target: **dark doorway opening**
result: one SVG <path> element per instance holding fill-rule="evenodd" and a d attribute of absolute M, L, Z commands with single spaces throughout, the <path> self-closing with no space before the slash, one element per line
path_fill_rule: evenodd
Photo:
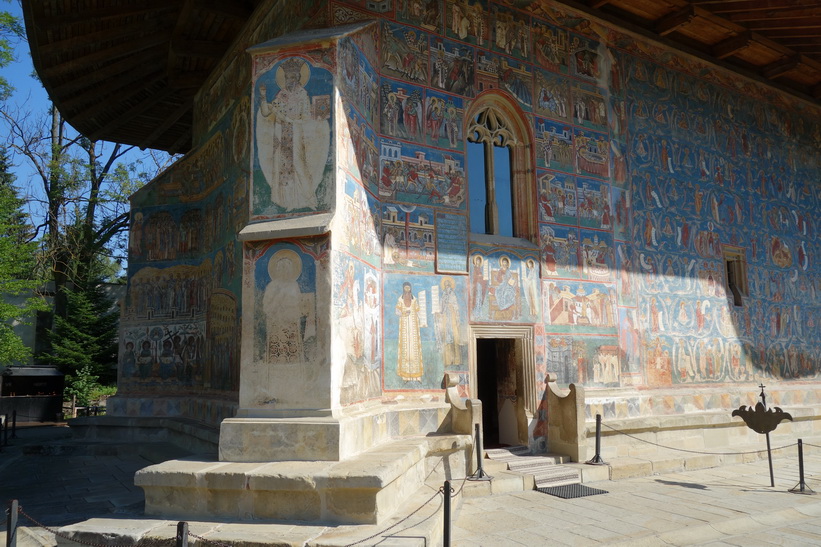
<path fill-rule="evenodd" d="M 483 447 L 490 448 L 509 445 L 503 441 L 517 436 L 516 424 L 499 417 L 504 416 L 503 405 L 508 401 L 516 399 L 516 374 L 515 369 L 516 339 L 480 338 L 476 340 L 477 397 L 482 401 Z M 512 427 L 513 431 L 504 431 Z"/>

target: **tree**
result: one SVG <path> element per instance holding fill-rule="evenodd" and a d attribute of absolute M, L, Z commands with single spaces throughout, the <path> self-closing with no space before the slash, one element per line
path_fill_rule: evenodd
<path fill-rule="evenodd" d="M 0 148 L 0 365 L 6 365 L 27 360 L 31 352 L 13 330 L 13 324 L 23 322 L 36 311 L 44 308 L 44 302 L 40 299 L 30 296 L 40 283 L 34 274 L 37 243 L 30 241 L 32 230 L 22 209 L 24 201 L 18 197 L 14 184 L 15 177 L 9 172 L 8 155 L 4 148 Z M 15 298 L 22 296 L 22 302 L 18 303 Z"/>
<path fill-rule="evenodd" d="M 24 37 L 24 30 L 18 19 L 9 13 L 4 11 L 0 11 L 0 68 L 3 68 L 12 62 L 14 58 L 14 44 Z M 7 98 L 11 93 L 13 88 L 7 80 L 2 76 L 0 76 L 0 100 Z"/>
<path fill-rule="evenodd" d="M 118 318 L 113 299 L 106 293 L 102 285 L 98 284 L 82 291 L 66 289 L 67 304 L 67 317 L 55 317 L 55 323 L 51 338 L 51 351 L 43 357 L 46 362 L 54 365 L 63 373 L 77 379 L 92 375 L 106 385 L 116 382 Z"/>
<path fill-rule="evenodd" d="M 42 222 L 35 228 L 40 239 L 42 264 L 55 285 L 54 316 L 67 318 L 67 302 L 66 289 L 85 291 L 99 282 L 99 264 L 113 261 L 119 264 L 125 259 L 129 218 L 128 197 L 157 173 L 168 155 L 157 157 L 149 154 L 127 163 L 123 161 L 134 148 L 117 144 L 92 141 L 73 132 L 53 105 L 47 118 L 1 108 L 0 117 L 8 127 L 9 147 L 25 159 L 35 174 L 30 182 L 31 199 L 42 213 Z"/>

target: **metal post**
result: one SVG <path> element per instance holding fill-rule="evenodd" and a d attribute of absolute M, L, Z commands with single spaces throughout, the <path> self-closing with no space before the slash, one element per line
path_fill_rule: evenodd
<path fill-rule="evenodd" d="M 10 500 L 7 517 L 6 547 L 16 547 L 16 532 L 18 517 L 18 500 Z"/>
<path fill-rule="evenodd" d="M 788 491 L 792 493 L 809 494 L 816 494 L 805 482 L 803 452 L 803 443 L 802 439 L 798 439 L 799 476 L 800 482 L 796 486 Z"/>
<path fill-rule="evenodd" d="M 16 429 L 17 413 L 16 408 L 12 413 L 12 438 L 17 438 L 16 433 Z"/>
<path fill-rule="evenodd" d="M 4 445 L 8 446 L 8 431 L 9 427 L 8 422 L 8 415 L 5 415 L 4 418 L 3 436 L 4 440 Z"/>
<path fill-rule="evenodd" d="M 601 447 L 601 415 L 597 413 L 596 418 L 596 428 L 595 449 L 595 453 L 594 457 L 587 461 L 586 464 L 595 465 L 606 465 L 606 462 L 602 459 L 600 455 Z"/>
<path fill-rule="evenodd" d="M 451 488 L 449 480 L 444 480 L 444 519 L 443 542 L 444 547 L 450 547 L 451 531 Z"/>
<path fill-rule="evenodd" d="M 772 458 L 770 439 L 769 433 L 766 433 L 767 451 L 768 454 L 769 468 L 771 483 L 771 487 L 774 487 L 774 478 Z"/>
<path fill-rule="evenodd" d="M 188 523 L 183 521 L 179 521 L 177 526 L 176 541 L 176 547 L 188 547 Z"/>
<path fill-rule="evenodd" d="M 482 464 L 483 460 L 482 443 L 480 430 L 480 426 L 477 422 L 475 425 L 475 443 L 477 458 L 477 471 L 472 475 L 466 478 L 467 480 L 476 481 L 482 480 L 483 481 L 490 481 L 492 478 L 484 472 Z"/>

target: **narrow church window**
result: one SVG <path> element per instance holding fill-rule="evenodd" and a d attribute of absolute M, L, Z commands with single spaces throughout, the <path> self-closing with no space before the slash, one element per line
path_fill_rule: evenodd
<path fill-rule="evenodd" d="M 515 140 L 504 119 L 495 109 L 489 108 L 477 114 L 474 124 L 469 128 L 468 157 L 470 204 L 470 232 L 514 237 L 513 221 L 514 215 L 513 207 L 511 151 L 509 147 Z"/>
<path fill-rule="evenodd" d="M 728 290 L 732 295 L 734 306 L 743 306 L 742 296 L 749 296 L 748 290 L 746 264 L 744 257 L 743 249 L 737 248 L 724 248 L 724 257 L 726 276 L 726 285 Z"/>
<path fill-rule="evenodd" d="M 514 98 L 497 90 L 491 90 L 480 95 L 466 114 L 466 139 L 469 203 L 469 229 L 470 233 L 521 238 L 535 243 L 539 237 L 535 203 L 535 175 L 532 166 L 532 131 L 523 112 L 519 109 Z"/>

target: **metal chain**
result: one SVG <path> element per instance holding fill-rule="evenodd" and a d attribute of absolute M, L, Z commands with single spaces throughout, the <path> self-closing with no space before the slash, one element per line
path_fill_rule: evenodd
<path fill-rule="evenodd" d="M 128 547 L 124 545 L 122 546 L 93 543 L 80 540 L 80 539 L 69 537 L 60 533 L 60 532 L 41 523 L 24 511 L 22 506 L 18 506 L 18 513 L 22 515 L 37 526 L 44 529 L 55 536 L 72 542 L 93 547 Z"/>
<path fill-rule="evenodd" d="M 208 544 L 215 545 L 221 547 L 232 547 L 232 544 L 224 543 L 211 540 L 188 531 L 188 536 L 192 537 Z"/>
<path fill-rule="evenodd" d="M 743 452 L 714 452 L 691 450 L 663 445 L 645 440 L 614 428 L 602 422 L 602 425 L 618 433 L 639 441 L 662 448 L 684 452 L 697 454 L 730 456 L 731 455 L 741 455 L 765 453 L 768 450 L 764 449 L 755 451 Z M 797 446 L 797 442 L 792 444 L 786 445 L 771 449 L 774 450 L 779 450 Z"/>
<path fill-rule="evenodd" d="M 18 513 L 20 514 L 40 528 L 42 528 L 56 537 L 75 543 L 92 547 L 134 547 L 134 544 L 124 544 L 94 543 L 82 540 L 75 537 L 70 537 L 60 533 L 59 531 L 43 524 L 28 514 L 23 510 L 22 506 L 18 506 Z M 142 547 L 148 547 L 154 545 L 158 546 L 167 545 L 168 538 L 142 538 L 135 544 Z M 194 536 L 206 542 L 210 540 Z M 225 547 L 230 547 L 232 546 L 221 544 Z M 8 515 L 8 508 L 6 512 Z"/>
<path fill-rule="evenodd" d="M 405 517 L 388 527 L 370 536 L 346 545 L 345 547 L 351 547 L 357 545 L 381 535 L 406 521 L 412 517 L 434 499 L 434 498 L 443 493 L 443 487 L 439 487 L 441 488 L 415 510 Z"/>

